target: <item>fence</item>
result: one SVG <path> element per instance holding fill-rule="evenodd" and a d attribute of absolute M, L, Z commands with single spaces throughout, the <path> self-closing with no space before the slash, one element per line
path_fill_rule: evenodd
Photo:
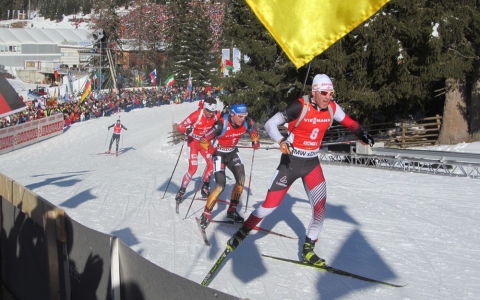
<path fill-rule="evenodd" d="M 441 125 L 442 116 L 437 115 L 434 117 L 430 117 L 414 120 L 406 120 L 399 122 L 380 123 L 364 126 L 374 138 L 376 142 L 384 142 L 386 147 L 391 147 L 406 148 L 414 146 L 422 146 L 433 145 L 437 143 Z M 330 127 L 332 128 L 326 133 L 323 141 L 327 143 L 344 140 L 355 140 L 356 138 L 344 127 L 340 125 Z"/>

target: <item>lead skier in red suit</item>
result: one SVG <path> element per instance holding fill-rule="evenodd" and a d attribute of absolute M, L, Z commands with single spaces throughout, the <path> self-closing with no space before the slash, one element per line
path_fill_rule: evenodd
<path fill-rule="evenodd" d="M 203 185 L 201 189 L 202 197 L 208 197 L 209 193 L 209 189 L 210 179 L 212 175 L 213 169 L 212 155 L 200 147 L 199 141 L 220 117 L 220 112 L 216 110 L 217 106 L 217 102 L 216 99 L 209 97 L 199 104 L 200 106 L 198 110 L 192 113 L 183 121 L 177 125 L 177 129 L 179 132 L 187 134 L 187 139 L 189 163 L 188 170 L 184 176 L 178 192 L 175 199 L 177 203 L 181 203 L 187 187 L 198 168 L 198 155 L 199 151 L 204 158 L 207 164 L 207 166 L 203 176 Z"/>
<path fill-rule="evenodd" d="M 119 143 L 120 139 L 121 130 L 123 129 L 127 130 L 127 128 L 122 125 L 120 121 L 120 119 L 118 119 L 115 124 L 110 125 L 108 128 L 108 130 L 113 127 L 113 132 L 109 146 L 109 148 L 106 152 L 108 155 L 111 151 L 111 148 L 114 140 L 116 140 L 116 156 L 118 156 Z"/>
<path fill-rule="evenodd" d="M 318 157 L 318 153 L 324 135 L 330 124 L 332 118 L 346 127 L 360 139 L 362 143 L 373 146 L 374 142 L 373 138 L 363 130 L 361 126 L 347 115 L 340 106 L 332 100 L 334 93 L 333 83 L 327 75 L 319 74 L 314 77 L 312 88 L 312 96 L 308 104 L 302 98 L 288 105 L 285 111 L 276 114 L 266 122 L 265 128 L 272 139 L 279 143 L 282 154 L 279 164 L 271 182 L 265 199 L 261 206 L 254 210 L 242 226 L 227 243 L 227 247 L 232 251 L 243 241 L 251 230 L 264 218 L 273 212 L 280 204 L 290 187 L 296 179 L 301 178 L 312 210 L 312 218 L 308 227 L 302 251 L 302 256 L 305 262 L 318 266 L 325 265 L 325 260 L 317 256 L 313 250 L 323 225 L 324 220 L 326 197 L 326 183 Z M 288 122 L 288 138 L 283 137 L 277 127 Z M 301 121 L 297 124 L 299 117 L 306 108 L 306 113 Z"/>
<path fill-rule="evenodd" d="M 226 166 L 233 174 L 235 179 L 235 185 L 232 190 L 231 195 L 230 205 L 227 211 L 227 219 L 237 223 L 241 223 L 245 220 L 240 216 L 236 210 L 238 204 L 244 187 L 245 175 L 244 164 L 238 151 L 237 144 L 244 133 L 248 132 L 252 143 L 252 147 L 257 150 L 260 147 L 259 136 L 253 120 L 249 117 L 245 104 L 235 104 L 231 106 L 230 114 L 226 114 L 218 121 L 214 125 L 208 133 L 200 141 L 200 145 L 213 156 L 215 180 L 216 184 L 212 192 L 209 196 L 200 220 L 200 226 L 204 229 L 209 225 L 212 211 L 216 203 L 219 196 L 224 190 L 226 183 L 226 177 L 225 170 Z M 209 142 L 215 139 L 213 145 Z"/>

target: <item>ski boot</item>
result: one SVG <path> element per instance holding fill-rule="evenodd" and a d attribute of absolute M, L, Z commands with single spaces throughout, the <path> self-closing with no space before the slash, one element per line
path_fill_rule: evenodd
<path fill-rule="evenodd" d="M 183 197 L 186 191 L 186 189 L 184 188 L 180 188 L 180 189 L 177 194 L 175 198 L 176 202 L 179 204 L 183 202 Z"/>
<path fill-rule="evenodd" d="M 227 242 L 227 248 L 231 251 L 235 250 L 238 246 L 239 244 L 243 242 L 243 241 L 248 235 L 250 231 L 242 226 Z"/>
<path fill-rule="evenodd" d="M 111 150 L 110 152 L 110 149 L 106 151 L 105 154 L 110 154 Z"/>
<path fill-rule="evenodd" d="M 116 151 L 116 155 L 118 158 L 118 151 Z"/>
<path fill-rule="evenodd" d="M 232 210 L 234 211 L 227 211 L 227 219 L 234 222 L 235 223 L 242 223 L 244 222 L 244 218 L 240 216 L 236 210 Z"/>
<path fill-rule="evenodd" d="M 306 237 L 305 244 L 304 242 L 302 253 L 303 261 L 309 264 L 319 267 L 321 267 L 325 265 L 325 260 L 317 256 L 315 252 L 313 250 L 315 246 L 315 241 L 312 241 L 310 238 Z"/>
<path fill-rule="evenodd" d="M 205 213 L 204 212 L 201 216 L 200 221 L 200 226 L 204 231 L 207 228 L 210 223 L 210 219 L 207 217 Z"/>
<path fill-rule="evenodd" d="M 209 195 L 210 194 L 209 189 L 209 182 L 204 182 L 202 187 L 201 190 L 201 194 L 203 198 L 207 198 Z"/>

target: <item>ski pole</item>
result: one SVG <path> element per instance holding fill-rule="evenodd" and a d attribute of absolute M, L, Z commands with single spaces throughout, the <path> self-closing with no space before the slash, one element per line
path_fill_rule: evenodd
<path fill-rule="evenodd" d="M 108 139 L 109 129 L 109 128 L 107 130 L 107 134 L 105 142 L 105 147 Z"/>
<path fill-rule="evenodd" d="M 164 193 L 162 197 L 160 198 L 163 199 L 165 195 L 167 190 L 168 190 L 169 185 L 173 177 L 173 175 L 177 166 L 182 153 L 183 148 L 185 143 L 183 142 L 180 150 L 179 155 L 177 159 L 177 161 L 174 167 L 173 171 L 166 188 Z"/>
<path fill-rule="evenodd" d="M 207 165 L 205 169 L 201 178 L 202 180 L 200 181 L 199 182 L 196 187 L 195 192 L 192 198 L 192 200 L 186 214 L 184 218 L 184 220 L 186 219 L 188 214 L 195 199 L 195 197 L 198 191 L 200 184 L 201 184 L 206 172 L 206 171 L 208 167 L 208 162 Z"/>
<path fill-rule="evenodd" d="M 250 192 L 250 186 L 252 177 L 252 173 L 254 161 L 255 149 L 253 149 L 252 159 L 250 173 L 249 181 L 248 185 L 248 189 L 246 202 L 245 209 L 244 213 L 246 213 L 248 205 L 248 203 Z"/>

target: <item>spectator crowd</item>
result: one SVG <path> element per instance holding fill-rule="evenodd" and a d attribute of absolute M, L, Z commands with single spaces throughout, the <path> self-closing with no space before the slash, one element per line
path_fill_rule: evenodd
<path fill-rule="evenodd" d="M 54 97 L 43 96 L 37 99 L 28 102 L 27 109 L 0 119 L 0 128 L 12 126 L 34 120 L 44 118 L 51 115 L 62 113 L 65 121 L 65 127 L 74 123 L 111 115 L 122 112 L 128 112 L 133 109 L 154 107 L 169 104 L 178 104 L 185 102 L 198 101 L 210 96 L 214 97 L 219 96 L 222 90 L 216 87 L 194 87 L 191 94 L 184 88 L 175 85 L 166 89 L 144 88 L 121 89 L 118 96 L 113 91 L 100 93 L 96 95 L 93 93 L 82 102 L 79 101 L 81 97 L 76 97 L 71 101 L 63 101 Z"/>

